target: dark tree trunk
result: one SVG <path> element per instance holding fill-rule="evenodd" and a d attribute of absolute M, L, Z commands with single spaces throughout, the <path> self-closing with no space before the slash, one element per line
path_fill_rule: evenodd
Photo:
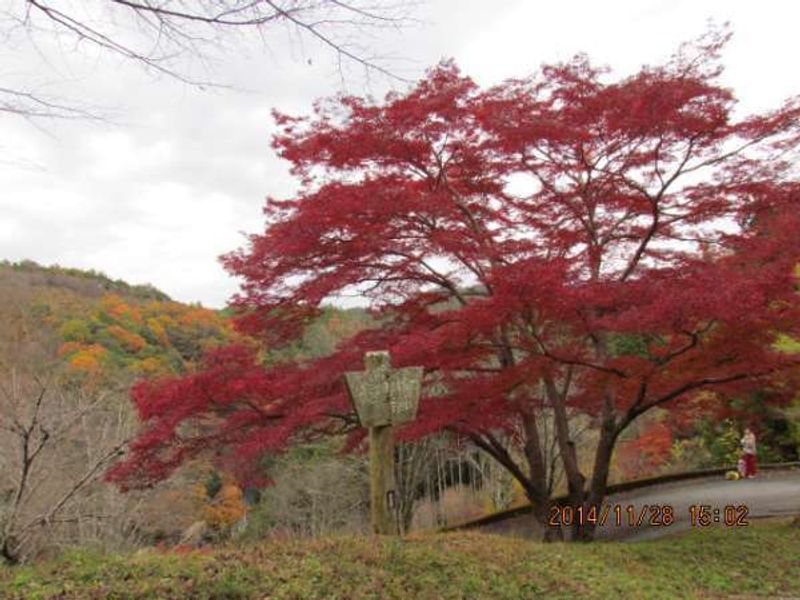
<path fill-rule="evenodd" d="M 509 471 L 522 487 L 533 508 L 533 514 L 538 523 L 543 526 L 545 542 L 563 539 L 563 532 L 558 528 L 548 527 L 550 512 L 552 504 L 546 483 L 546 473 L 534 419 L 532 415 L 528 415 L 523 420 L 526 435 L 525 452 L 529 468 L 527 473 L 517 464 L 505 448 L 490 432 L 474 433 L 469 436 L 475 444 L 497 461 L 502 467 Z"/>
<path fill-rule="evenodd" d="M 2 546 L 0 546 L 0 555 L 8 564 L 13 566 L 19 564 L 19 556 L 17 552 L 18 548 L 13 538 L 6 538 L 3 542 Z"/>
<path fill-rule="evenodd" d="M 600 507 L 606 496 L 611 461 L 617 437 L 620 431 L 612 418 L 607 418 L 603 422 L 595 454 L 592 476 L 584 505 L 584 514 L 588 513 L 589 507 L 596 507 L 599 513 Z M 573 532 L 573 536 L 576 541 L 593 541 L 597 523 L 584 522 L 576 525 Z"/>
<path fill-rule="evenodd" d="M 586 478 L 580 470 L 578 463 L 576 448 L 569 431 L 569 424 L 566 409 L 566 401 L 565 392 L 559 392 L 552 378 L 548 377 L 545 380 L 545 386 L 548 397 L 553 407 L 557 441 L 567 481 L 569 499 L 572 506 L 581 506 L 585 500 L 584 490 Z"/>
<path fill-rule="evenodd" d="M 529 470 L 528 484 L 525 488 L 526 494 L 532 505 L 534 516 L 544 529 L 544 541 L 550 541 L 563 540 L 563 533 L 559 527 L 551 527 L 550 522 L 550 513 L 552 504 L 547 483 L 547 470 L 542 451 L 540 438 L 534 412 L 530 411 L 523 414 L 523 427 L 526 437 L 524 450 Z"/>

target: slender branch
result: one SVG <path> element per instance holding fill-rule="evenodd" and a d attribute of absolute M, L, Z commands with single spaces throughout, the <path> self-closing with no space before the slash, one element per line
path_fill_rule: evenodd
<path fill-rule="evenodd" d="M 740 373 L 728 376 L 715 378 L 711 377 L 693 381 L 684 384 L 663 395 L 658 398 L 647 403 L 642 403 L 639 408 L 632 412 L 633 417 L 637 416 L 656 406 L 660 405 L 675 399 L 686 392 L 703 387 L 723 384 L 750 378 L 763 376 L 769 374 L 769 372 L 761 373 Z"/>
<path fill-rule="evenodd" d="M 83 476 L 78 479 L 67 492 L 44 513 L 31 520 L 19 530 L 19 534 L 24 533 L 36 525 L 44 525 L 52 521 L 52 519 L 80 490 L 97 477 L 99 471 L 106 463 L 123 454 L 124 449 L 127 445 L 129 440 L 124 440 L 108 451 L 95 462 L 93 466 L 86 471 Z"/>

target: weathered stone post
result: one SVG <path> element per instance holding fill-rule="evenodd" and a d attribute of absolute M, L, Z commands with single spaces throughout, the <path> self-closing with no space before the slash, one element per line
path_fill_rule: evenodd
<path fill-rule="evenodd" d="M 361 424 L 369 429 L 369 461 L 371 524 L 373 532 L 377 534 L 390 535 L 397 532 L 396 506 L 399 499 L 396 489 L 394 470 L 394 443 L 393 426 L 413 420 L 416 415 L 421 389 L 423 367 L 410 367 L 399 369 L 391 369 L 389 352 L 384 351 L 366 353 L 364 361 L 366 371 L 345 373 L 345 379 L 350 397 Z"/>

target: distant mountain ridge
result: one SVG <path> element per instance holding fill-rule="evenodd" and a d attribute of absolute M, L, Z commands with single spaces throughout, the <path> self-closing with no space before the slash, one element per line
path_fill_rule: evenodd
<path fill-rule="evenodd" d="M 0 284 L 11 273 L 22 274 L 33 286 L 52 286 L 68 288 L 82 295 L 98 297 L 106 293 L 115 293 L 125 297 L 140 300 L 170 301 L 171 297 L 150 284 L 138 285 L 132 285 L 122 280 L 113 280 L 100 271 L 62 267 L 58 265 L 44 266 L 30 260 L 24 260 L 16 262 L 0 260 Z"/>

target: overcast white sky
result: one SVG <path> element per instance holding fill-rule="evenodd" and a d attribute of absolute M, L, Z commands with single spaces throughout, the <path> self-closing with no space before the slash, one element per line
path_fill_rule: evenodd
<path fill-rule="evenodd" d="M 237 85 L 241 91 L 201 91 L 164 78 L 154 78 L 119 60 L 94 59 L 44 44 L 41 57 L 26 46 L 0 38 L 0 85 L 35 82 L 41 89 L 98 106 L 114 107 L 115 125 L 97 125 L 84 122 L 31 124 L 0 112 L 0 259 L 31 259 L 41 263 L 99 270 L 132 283 L 152 283 L 176 299 L 221 308 L 238 285 L 219 265 L 217 257 L 244 244 L 243 234 L 262 230 L 261 209 L 265 195 L 283 196 L 293 190 L 293 181 L 270 148 L 272 107 L 295 114 L 308 114 L 314 99 L 341 91 L 342 82 L 326 51 L 277 28 L 267 50 L 254 43 L 246 53 L 223 56 L 215 74 Z M 543 63 L 567 59 L 578 52 L 587 52 L 595 63 L 608 65 L 621 75 L 666 59 L 679 44 L 702 34 L 710 18 L 719 24 L 729 20 L 735 35 L 725 54 L 725 83 L 734 89 L 746 111 L 769 108 L 800 91 L 800 72 L 795 65 L 800 52 L 800 3 L 787 1 L 701 0 L 647 0 L 535 2 L 531 0 L 429 0 L 415 12 L 423 23 L 396 34 L 388 32 L 370 42 L 375 53 L 401 56 L 394 69 L 413 78 L 444 57 L 454 57 L 463 71 L 484 85 L 527 74 Z M 382 95 L 391 83 L 373 78 L 368 84 L 353 70 L 345 80 L 349 92 Z"/>

